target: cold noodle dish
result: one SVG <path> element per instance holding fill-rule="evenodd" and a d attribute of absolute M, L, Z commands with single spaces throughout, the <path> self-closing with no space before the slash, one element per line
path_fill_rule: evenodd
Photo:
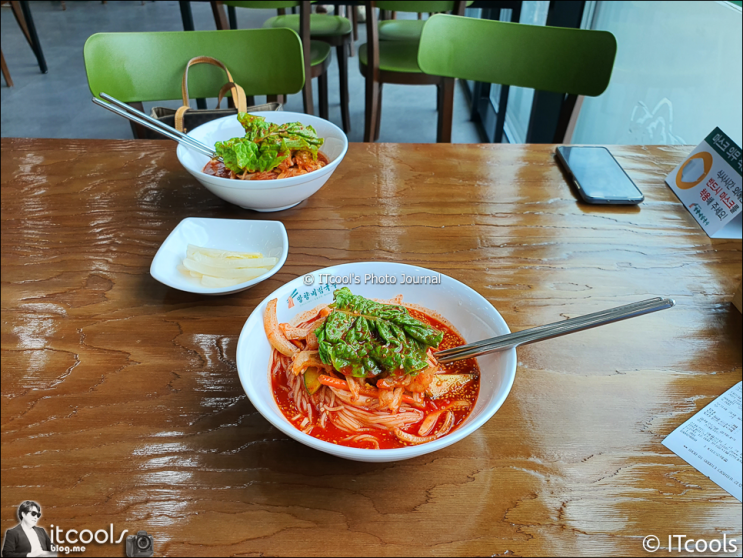
<path fill-rule="evenodd" d="M 389 304 L 374 301 L 354 294 L 346 287 L 334 291 L 334 302 L 305 313 L 296 324 L 278 323 L 276 312 L 277 298 L 269 301 L 264 317 L 264 328 L 272 349 L 269 366 L 272 391 L 277 404 L 288 421 L 304 433 L 332 443 L 366 449 L 389 449 L 430 442 L 450 433 L 465 420 L 474 406 L 479 390 L 480 373 L 475 360 L 469 359 L 442 366 L 432 355 L 436 351 L 462 345 L 466 342 L 449 326 L 432 312 L 416 307 L 403 305 L 400 296 Z"/>
<path fill-rule="evenodd" d="M 215 143 L 215 151 L 218 157 L 209 161 L 203 169 L 204 173 L 224 178 L 247 180 L 271 180 L 303 175 L 322 168 L 328 164 L 329 160 L 319 149 L 324 143 L 312 126 L 305 126 L 298 122 L 279 124 L 266 122 L 265 118 L 247 113 L 238 113 L 238 120 L 245 130 L 246 135 Z"/>

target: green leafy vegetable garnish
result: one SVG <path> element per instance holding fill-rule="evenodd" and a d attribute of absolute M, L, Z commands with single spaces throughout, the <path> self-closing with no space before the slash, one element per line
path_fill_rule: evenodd
<path fill-rule="evenodd" d="M 406 374 L 414 375 L 428 367 L 426 352 L 428 347 L 437 347 L 443 339 L 443 333 L 412 317 L 404 306 L 381 304 L 351 293 L 347 286 L 334 291 L 333 311 L 315 332 L 319 342 L 319 355 L 324 364 L 331 364 L 337 370 L 359 377 L 373 377 L 385 372 L 402 371 Z"/>
<path fill-rule="evenodd" d="M 215 143 L 215 150 L 218 156 L 222 157 L 225 167 L 238 174 L 270 171 L 291 155 L 291 151 L 307 150 L 315 160 L 319 149 L 325 141 L 319 137 L 312 126 L 305 126 L 298 122 L 282 124 L 267 123 L 264 117 L 252 115 L 248 113 L 238 113 L 237 118 L 246 131 L 245 136 Z"/>

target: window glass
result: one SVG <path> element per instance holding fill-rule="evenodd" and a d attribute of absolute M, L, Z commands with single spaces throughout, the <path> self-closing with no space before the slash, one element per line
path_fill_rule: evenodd
<path fill-rule="evenodd" d="M 697 144 L 718 125 L 740 146 L 743 126 L 742 93 L 743 40 L 740 7 L 730 2 L 623 2 L 599 1 L 596 7 L 591 28 L 610 31 L 617 38 L 618 50 L 610 85 L 600 97 L 585 97 L 571 143 L 626 144 Z"/>
<path fill-rule="evenodd" d="M 521 143 L 525 142 L 534 93 L 533 89 L 517 87 L 510 87 L 504 129 L 508 141 L 512 143 Z M 525 24 L 542 25 L 546 24 L 550 1 L 544 0 L 535 1 L 527 0 L 523 2 L 519 22 Z M 491 88 L 491 99 L 496 107 L 497 106 L 500 93 L 500 86 Z"/>

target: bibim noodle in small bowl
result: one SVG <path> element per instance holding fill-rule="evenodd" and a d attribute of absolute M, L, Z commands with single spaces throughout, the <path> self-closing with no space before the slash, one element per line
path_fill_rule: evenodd
<path fill-rule="evenodd" d="M 214 160 L 181 144 L 177 150 L 178 159 L 188 172 L 216 196 L 247 209 L 266 212 L 283 210 L 295 206 L 315 193 L 323 186 L 343 159 L 348 147 L 348 140 L 342 130 L 325 119 L 298 113 L 280 111 L 248 112 L 222 118 L 201 125 L 188 132 L 189 136 L 216 150 L 223 162 Z M 265 147 L 270 142 L 276 149 L 257 149 L 256 146 Z"/>
<path fill-rule="evenodd" d="M 506 324 L 489 302 L 467 286 L 441 273 L 403 264 L 368 262 L 329 267 L 289 282 L 262 301 L 248 319 L 240 335 L 237 351 L 237 370 L 246 393 L 257 410 L 278 429 L 303 444 L 346 459 L 373 462 L 404 460 L 441 449 L 463 439 L 485 423 L 500 408 L 512 386 L 516 367 L 515 349 L 444 365 L 437 362 L 433 352 L 510 332 Z M 417 284 L 401 280 L 405 277 L 421 278 Z M 365 279 L 386 276 L 385 283 Z"/>

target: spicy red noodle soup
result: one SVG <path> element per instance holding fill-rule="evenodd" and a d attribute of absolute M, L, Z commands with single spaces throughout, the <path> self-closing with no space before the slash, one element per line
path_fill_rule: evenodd
<path fill-rule="evenodd" d="M 292 344 L 300 351 L 289 357 L 273 347 L 269 363 L 272 391 L 276 402 L 287 420 L 302 432 L 331 443 L 363 449 L 392 449 L 429 442 L 449 434 L 464 422 L 474 407 L 480 388 L 480 371 L 474 358 L 445 365 L 436 362 L 433 352 L 466 344 L 464 339 L 445 323 L 417 309 L 405 307 L 410 316 L 444 334 L 437 348 L 427 348 L 428 367 L 411 378 L 390 375 L 386 378 L 355 378 L 322 364 L 314 354 L 318 342 L 312 337 L 332 310 L 328 308 L 314 309 L 316 313 L 297 325 L 277 324 L 284 341 Z M 320 386 L 307 378 L 314 367 L 319 369 Z M 271 309 L 270 302 L 265 321 L 267 333 L 271 341 L 269 322 Z M 307 367 L 304 374 L 296 372 L 298 362 Z M 281 350 L 289 353 L 288 345 Z M 421 389 L 428 382 L 428 389 Z"/>

